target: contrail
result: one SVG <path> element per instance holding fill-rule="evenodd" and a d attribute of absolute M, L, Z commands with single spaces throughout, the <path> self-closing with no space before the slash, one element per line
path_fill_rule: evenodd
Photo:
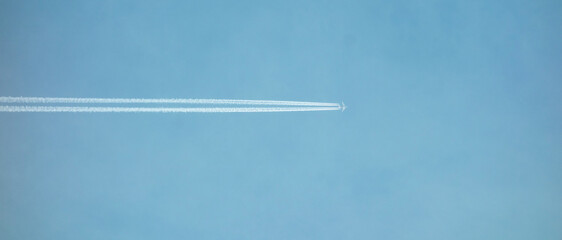
<path fill-rule="evenodd" d="M 0 96 L 0 103 L 4 103 L 8 105 L 0 105 L 0 112 L 148 112 L 171 113 L 192 113 L 196 112 L 217 113 L 250 112 L 285 112 L 308 111 L 332 111 L 345 109 L 345 105 L 334 103 L 293 101 L 255 100 L 215 99 L 189 99 L 167 98 L 158 99 L 150 98 L 63 98 L 41 97 L 18 97 Z M 125 106 L 129 104 L 178 104 L 205 105 L 202 107 L 169 107 L 161 106 L 155 107 Z M 226 107 L 222 106 L 212 107 L 214 105 L 236 105 L 244 107 Z M 117 104 L 117 106 L 99 106 L 99 104 Z M 86 104 L 86 106 L 73 106 L 68 104 Z M 58 104 L 54 106 L 48 106 L 53 104 Z M 257 107 L 259 106 L 268 106 L 266 107 Z"/>
<path fill-rule="evenodd" d="M 340 107 L 340 105 L 336 103 L 310 102 L 290 101 L 257 100 L 245 100 L 223 99 L 158 99 L 136 98 L 60 98 L 38 97 L 0 97 L 0 103 L 54 103 L 75 104 L 79 103 L 90 104 L 108 103 L 131 104 L 146 104 L 150 103 L 171 104 L 206 104 L 223 105 L 227 104 L 238 105 L 265 105 L 288 106 L 307 106 L 330 107 Z"/>
<path fill-rule="evenodd" d="M 224 108 L 220 107 L 214 108 L 169 108 L 159 107 L 155 108 L 151 107 L 76 107 L 54 106 L 0 106 L 0 112 L 74 112 L 72 113 L 85 112 L 95 113 L 104 112 L 124 112 L 139 113 L 143 112 L 162 113 L 221 113 L 252 112 L 290 112 L 313 111 L 335 111 L 342 109 L 339 107 L 270 107 L 266 108 L 260 107 L 244 107 Z"/>

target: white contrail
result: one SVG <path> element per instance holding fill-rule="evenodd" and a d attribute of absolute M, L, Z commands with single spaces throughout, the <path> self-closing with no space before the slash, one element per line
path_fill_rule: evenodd
<path fill-rule="evenodd" d="M 166 113 L 193 113 L 197 112 L 202 113 L 224 113 L 247 112 L 288 112 L 311 111 L 336 111 L 342 109 L 339 107 L 272 107 L 268 108 L 252 107 L 218 108 L 169 108 L 159 107 L 155 108 L 145 107 L 75 107 L 53 106 L 0 106 L 0 112 L 76 112 L 88 112 L 92 113 L 99 112 L 134 112 L 138 113 L 143 112 Z"/>
<path fill-rule="evenodd" d="M 223 99 L 157 99 L 135 98 L 61 98 L 39 97 L 0 97 L 0 103 L 62 103 L 69 104 L 82 103 L 86 104 L 101 103 L 110 103 L 133 104 L 147 103 L 174 104 L 213 104 L 217 105 L 221 104 L 223 105 L 227 104 L 238 105 L 266 105 L 289 106 L 309 106 L 332 107 L 340 107 L 340 105 L 336 103 L 310 102 L 290 101 L 257 100 L 245 100 Z"/>

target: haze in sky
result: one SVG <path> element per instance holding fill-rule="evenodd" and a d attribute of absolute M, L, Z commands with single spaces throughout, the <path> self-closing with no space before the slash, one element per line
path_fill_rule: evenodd
<path fill-rule="evenodd" d="M 280 113 L 165 113 L 0 113 L 0 239 L 562 239 L 562 109 L 562 44 L 562 2 L 553 0 L 497 1 L 214 1 L 22 1 L 4 0 L 0 2 L 0 96 L 25 97 L 243 99 L 346 103 L 348 110 Z"/>

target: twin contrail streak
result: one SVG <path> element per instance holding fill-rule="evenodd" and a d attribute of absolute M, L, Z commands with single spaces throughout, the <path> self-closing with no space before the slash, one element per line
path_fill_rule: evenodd
<path fill-rule="evenodd" d="M 0 112 L 89 112 L 93 113 L 98 112 L 140 112 L 167 113 L 225 113 L 248 112 L 291 112 L 314 111 L 329 111 L 340 110 L 340 107 L 289 107 L 281 108 L 283 107 L 265 108 L 254 107 L 240 108 L 163 108 L 141 107 L 74 107 L 52 106 L 0 106 Z"/>
<path fill-rule="evenodd" d="M 87 104 L 100 103 L 119 103 L 123 104 L 144 103 L 157 103 L 180 104 L 223 104 L 246 105 L 273 105 L 296 106 L 316 106 L 337 107 L 341 106 L 336 103 L 309 102 L 291 101 L 256 100 L 245 100 L 223 99 L 157 99 L 135 98 L 58 98 L 36 97 L 0 97 L 0 102 L 5 103 L 65 103 L 69 104 L 76 103 L 83 103 Z"/>
<path fill-rule="evenodd" d="M 311 102 L 289 101 L 255 100 L 212 99 L 157 99 L 135 98 L 57 98 L 35 97 L 0 97 L 0 103 L 4 103 L 7 105 L 0 105 L 0 112 L 71 112 L 76 113 L 81 112 L 100 113 L 104 112 L 155 113 L 229 113 L 268 112 L 292 112 L 315 111 L 335 111 L 345 109 L 345 106 L 335 103 Z M 167 107 L 153 107 L 125 106 L 128 104 L 182 104 L 181 106 Z M 202 107 L 186 107 L 183 105 L 196 105 L 194 104 L 202 105 Z M 110 106 L 99 106 L 99 104 L 119 104 Z M 86 104 L 86 106 L 77 106 L 71 104 Z M 226 107 L 223 105 L 236 105 L 236 107 Z"/>

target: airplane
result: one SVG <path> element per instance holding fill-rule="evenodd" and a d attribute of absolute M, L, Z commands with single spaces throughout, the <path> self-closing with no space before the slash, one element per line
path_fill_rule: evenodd
<path fill-rule="evenodd" d="M 345 111 L 346 107 L 346 106 L 342 100 L 342 102 L 340 106 L 340 110 L 341 108 L 342 112 Z"/>

